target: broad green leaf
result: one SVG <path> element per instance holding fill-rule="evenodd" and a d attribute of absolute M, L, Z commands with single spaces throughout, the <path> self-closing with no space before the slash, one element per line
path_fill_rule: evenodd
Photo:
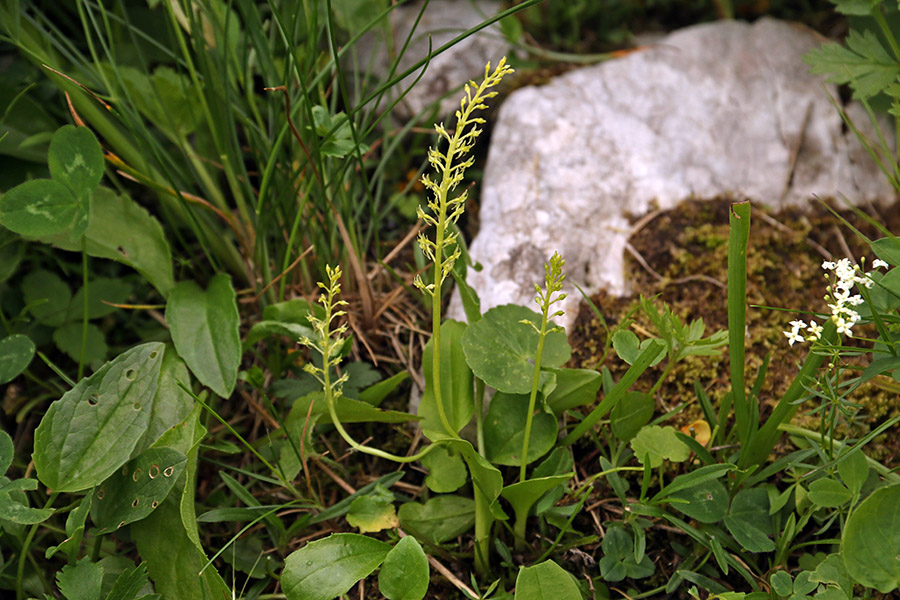
<path fill-rule="evenodd" d="M 38 237 L 58 234 L 65 232 L 75 238 L 80 238 L 88 225 L 88 206 L 83 200 L 78 198 L 64 185 L 57 181 L 45 179 L 34 179 L 14 187 L 0 197 L 0 224 L 12 231 L 23 236 Z"/>
<path fill-rule="evenodd" d="M 308 544 L 287 556 L 281 580 L 283 592 L 288 600 L 331 600 L 347 592 L 358 580 L 368 576 L 382 563 L 391 548 L 387 543 L 362 535 L 342 532 Z"/>
<path fill-rule="evenodd" d="M 878 258 L 880 258 L 892 266 L 900 266 L 900 238 L 889 236 L 874 241 L 869 245 Z"/>
<path fill-rule="evenodd" d="M 134 347 L 103 366 L 91 376 L 82 380 L 72 389 L 51 405 L 36 431 L 34 461 L 39 479 L 48 487 L 57 492 L 75 492 L 98 485 L 127 461 L 131 452 L 148 427 L 150 414 L 149 406 L 157 392 L 164 349 L 163 344 L 154 342 Z"/>
<path fill-rule="evenodd" d="M 512 394 L 526 394 L 530 392 L 539 335 L 532 327 L 520 321 L 527 320 L 540 328 L 540 315 L 529 309 L 518 305 L 503 305 L 491 309 L 477 322 L 469 326 L 461 341 L 468 365 L 477 376 L 496 390 Z M 569 360 L 571 350 L 564 332 L 554 331 L 545 337 L 541 368 L 559 367 Z"/>
<path fill-rule="evenodd" d="M 155 585 L 155 591 L 165 598 L 176 598 L 180 600 L 230 600 L 233 595 L 214 567 L 206 567 L 207 558 L 200 543 L 196 517 L 194 492 L 197 466 L 197 450 L 207 431 L 199 422 L 200 408 L 198 404 L 182 425 L 171 429 L 156 442 L 156 447 L 172 448 L 188 457 L 187 467 L 178 480 L 172 493 L 146 518 L 130 525 L 130 533 Z"/>
<path fill-rule="evenodd" d="M 847 502 L 852 498 L 852 493 L 841 483 L 834 479 L 825 477 L 814 481 L 809 485 L 809 499 L 819 507 L 834 508 L 841 506 Z"/>
<path fill-rule="evenodd" d="M 475 502 L 471 499 L 453 495 L 441 495 L 430 498 L 425 504 L 411 502 L 401 505 L 398 514 L 402 527 L 428 541 L 436 544 L 444 542 L 468 531 L 475 524 Z"/>
<path fill-rule="evenodd" d="M 773 591 L 780 596 L 790 596 L 793 592 L 793 581 L 790 575 L 784 571 L 776 571 L 770 578 L 770 583 Z"/>
<path fill-rule="evenodd" d="M 422 464 L 428 469 L 429 474 L 424 481 L 429 489 L 436 493 L 452 493 L 464 485 L 467 479 L 468 475 L 464 461 L 456 452 L 444 445 L 439 445 L 421 459 Z"/>
<path fill-rule="evenodd" d="M 82 322 L 69 322 L 56 329 L 53 334 L 53 340 L 57 347 L 75 361 L 88 364 L 106 359 L 108 350 L 104 334 L 94 323 L 88 323 L 84 330 Z M 85 333 L 84 353 L 82 356 L 82 337 Z"/>
<path fill-rule="evenodd" d="M 861 33 L 852 28 L 845 41 L 846 47 L 833 43 L 829 43 L 804 55 L 804 61 L 811 66 L 810 73 L 828 75 L 827 82 L 839 84 L 850 84 L 856 98 L 869 98 L 880 93 L 896 80 L 900 72 L 900 66 L 891 56 L 873 32 L 867 29 Z"/>
<path fill-rule="evenodd" d="M 736 469 L 735 465 L 728 463 L 706 465 L 689 472 L 680 475 L 676 477 L 656 494 L 650 501 L 655 502 L 660 499 L 664 499 L 669 495 L 691 488 L 695 487 L 709 481 L 720 478 L 730 471 Z"/>
<path fill-rule="evenodd" d="M 77 197 L 86 197 L 101 181 L 104 168 L 104 157 L 99 143 L 89 128 L 64 125 L 57 130 L 51 139 L 48 156 L 48 165 L 53 180 L 62 183 Z"/>
<path fill-rule="evenodd" d="M 353 527 L 357 527 L 361 533 L 373 533 L 398 526 L 398 520 L 394 506 L 394 496 L 382 485 L 376 485 L 375 489 L 367 494 L 359 496 L 351 502 L 347 516 L 347 522 Z"/>
<path fill-rule="evenodd" d="M 613 408 L 610 415 L 611 428 L 616 437 L 623 441 L 630 441 L 652 418 L 656 407 L 655 402 L 649 394 L 643 392 L 629 391 L 622 398 Z"/>
<path fill-rule="evenodd" d="M 425 597 L 429 584 L 429 565 L 427 557 L 416 539 L 411 536 L 405 536 L 388 553 L 381 567 L 378 579 L 379 591 L 389 600 L 421 600 Z"/>
<path fill-rule="evenodd" d="M 28 367 L 35 353 L 35 347 L 32 341 L 27 336 L 20 334 L 14 334 L 0 340 L 0 385 L 7 383 L 12 380 L 20 374 Z M 1 473 L 5 473 L 5 468 Z"/>
<path fill-rule="evenodd" d="M 359 392 L 359 400 L 376 407 L 380 406 L 383 400 L 392 392 L 397 389 L 400 384 L 410 377 L 408 371 L 404 370 L 386 379 L 373 384 Z"/>
<path fill-rule="evenodd" d="M 724 520 L 726 528 L 734 537 L 737 542 L 750 552 L 772 552 L 775 548 L 775 544 L 768 536 L 772 531 L 772 524 L 769 512 L 769 503 L 767 491 L 762 488 L 751 488 L 741 490 L 733 499 L 729 513 Z"/>
<path fill-rule="evenodd" d="M 186 366 L 178 355 L 173 346 L 166 344 L 156 393 L 149 408 L 150 412 L 148 425 L 145 433 L 139 440 L 131 454 L 130 458 L 134 458 L 151 446 L 167 431 L 185 420 L 189 415 L 194 405 L 193 397 L 179 386 L 178 382 L 190 386 L 190 376 Z"/>
<path fill-rule="evenodd" d="M 440 360 L 442 403 L 447 418 L 455 433 L 468 424 L 474 414 L 474 381 L 472 372 L 467 364 L 461 341 L 467 329 L 467 324 L 447 319 L 441 325 L 441 337 Z M 424 433 L 432 440 L 445 437 L 447 433 L 440 418 L 434 392 L 432 365 L 433 361 L 433 337 L 425 346 L 422 363 L 426 382 L 426 387 L 422 395 L 417 413 L 422 418 L 421 426 Z"/>
<path fill-rule="evenodd" d="M 54 513 L 53 509 L 39 509 L 28 507 L 28 497 L 22 492 L 37 489 L 37 481 L 33 479 L 18 479 L 10 481 L 7 477 L 0 477 L 0 520 L 20 524 L 33 524 L 42 522 L 50 517 Z"/>
<path fill-rule="evenodd" d="M 102 277 L 98 277 L 89 282 L 87 316 L 88 320 L 104 317 L 118 310 L 113 304 L 122 304 L 126 302 L 131 292 L 132 286 L 121 278 L 114 279 Z M 66 321 L 81 321 L 84 314 L 84 288 L 79 288 L 71 300 L 67 314 Z"/>
<path fill-rule="evenodd" d="M 546 458 L 535 467 L 531 475 L 532 479 L 566 474 L 574 470 L 574 462 L 570 448 L 557 446 Z M 553 506 L 566 492 L 566 486 L 561 485 L 550 490 L 534 503 L 534 514 L 540 514 Z"/>
<path fill-rule="evenodd" d="M 581 600 L 583 597 L 573 577 L 551 560 L 548 560 L 533 566 L 520 568 L 516 579 L 515 600 Z"/>
<path fill-rule="evenodd" d="M 228 275 L 218 274 L 212 278 L 205 292 L 193 281 L 181 282 L 175 286 L 168 299 L 165 314 L 176 349 L 198 380 L 222 398 L 228 398 L 234 389 L 241 358 L 241 347 L 239 331 L 240 319 L 238 312 L 235 294 Z"/>
<path fill-rule="evenodd" d="M 416 421 L 417 417 L 406 412 L 385 410 L 374 407 L 367 403 L 359 400 L 354 400 L 341 396 L 335 401 L 335 411 L 339 420 L 343 423 L 376 422 L 391 423 L 399 423 Z M 313 417 L 321 417 L 330 424 L 331 418 L 323 392 L 315 392 L 295 400 L 286 422 L 291 425 L 298 424 L 302 427 L 308 413 Z M 310 414 L 309 407 L 312 402 L 313 406 Z"/>
<path fill-rule="evenodd" d="M 690 449 L 676 435 L 675 429 L 669 426 L 663 427 L 654 425 L 643 427 L 630 442 L 631 447 L 642 466 L 649 455 L 650 467 L 655 468 L 661 466 L 664 459 L 674 462 L 683 462 L 690 456 Z"/>
<path fill-rule="evenodd" d="M 528 396 L 497 392 L 492 399 L 484 421 L 484 443 L 486 456 L 492 463 L 510 466 L 517 466 L 521 464 L 522 447 L 528 408 Z M 548 452 L 554 445 L 557 435 L 557 419 L 552 415 L 540 410 L 533 418 L 526 464 L 533 462 Z"/>
<path fill-rule="evenodd" d="M 876 589 L 883 594 L 887 594 L 900 586 L 900 535 L 897 525 L 900 520 L 900 484 L 895 484 L 875 491 L 858 506 L 845 524 L 841 545 L 841 553 L 845 567 L 855 582 L 864 586 Z"/>
<path fill-rule="evenodd" d="M 841 460 L 837 466 L 838 473 L 845 484 L 854 495 L 859 493 L 868 477 L 869 467 L 867 459 L 862 449 L 852 449 L 848 454 L 846 450 L 842 453 Z"/>
<path fill-rule="evenodd" d="M 145 518 L 163 502 L 170 492 L 186 466 L 186 456 L 177 451 L 169 448 L 152 448 L 130 461 L 99 486 L 94 493 L 94 513 L 92 517 L 97 529 L 95 533 L 104 534 L 118 529 L 123 526 Z"/>
<path fill-rule="evenodd" d="M 598 371 L 586 369 L 559 368 L 547 370 L 556 375 L 556 388 L 545 398 L 545 403 L 557 416 L 561 416 L 564 411 L 594 402 L 602 383 L 602 377 Z"/>
<path fill-rule="evenodd" d="M 728 511 L 729 495 L 724 485 L 719 480 L 711 480 L 691 488 L 679 491 L 671 495 L 671 498 L 685 501 L 685 503 L 672 501 L 671 506 L 690 517 L 703 523 L 715 523 L 721 521 L 726 515 Z"/>
<path fill-rule="evenodd" d="M 830 554 L 816 566 L 814 571 L 809 576 L 809 581 L 828 585 L 829 587 L 836 586 L 840 592 L 842 592 L 841 600 L 852 600 L 853 581 L 850 576 L 845 566 L 840 554 Z"/>
<path fill-rule="evenodd" d="M 25 302 L 30 307 L 30 311 L 40 323 L 53 327 L 58 327 L 64 323 L 71 298 L 71 292 L 67 284 L 57 274 L 41 269 L 31 272 L 23 278 L 21 287 Z"/>
<path fill-rule="evenodd" d="M 495 519 L 506 519 L 507 517 L 497 502 L 503 486 L 503 477 L 499 470 L 491 464 L 475 450 L 470 442 L 460 439 L 447 439 L 440 442 L 454 448 L 464 459 L 469 469 L 475 491 L 475 493 L 480 494 L 485 505 L 490 507 L 491 513 Z"/>
<path fill-rule="evenodd" d="M 103 573 L 103 569 L 99 564 L 91 562 L 88 557 L 84 557 L 76 565 L 65 565 L 57 575 L 57 580 L 60 592 L 68 600 L 97 600 L 100 596 Z"/>
<path fill-rule="evenodd" d="M 528 479 L 504 487 L 501 494 L 510 504 L 513 508 L 517 522 L 527 518 L 529 513 L 536 502 L 546 493 L 552 489 L 565 484 L 575 473 L 568 473 L 560 475 Z"/>
<path fill-rule="evenodd" d="M 90 219 L 85 233 L 85 249 L 90 256 L 114 260 L 137 270 L 165 298 L 174 284 L 171 252 L 160 223 L 143 208 L 128 197 L 118 195 L 111 190 L 101 187 L 93 192 L 90 207 Z M 48 234 L 37 234 L 42 240 L 64 250 L 78 252 L 82 249 L 81 238 L 67 234 L 52 236 Z"/>

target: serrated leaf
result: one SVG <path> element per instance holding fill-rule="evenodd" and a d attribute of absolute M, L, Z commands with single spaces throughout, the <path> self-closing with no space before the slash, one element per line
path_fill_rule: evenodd
<path fill-rule="evenodd" d="M 100 597 L 103 573 L 103 569 L 99 564 L 91 562 L 89 558 L 85 556 L 76 565 L 65 565 L 57 575 L 57 580 L 61 594 L 68 600 L 95 600 Z"/>
<path fill-rule="evenodd" d="M 161 504 L 169 494 L 185 467 L 187 458 L 181 452 L 168 448 L 152 448 L 133 459 L 97 487 L 94 493 L 94 508 L 93 521 L 97 527 L 96 534 L 105 534 L 116 530 L 123 526 L 145 518 Z"/>
<path fill-rule="evenodd" d="M 683 462 L 690 456 L 690 448 L 676 436 L 675 429 L 669 426 L 663 427 L 654 425 L 643 427 L 629 443 L 636 457 L 642 465 L 648 456 L 652 468 L 659 467 L 664 459 L 674 462 Z"/>
<path fill-rule="evenodd" d="M 453 538 L 469 530 L 475 524 L 475 502 L 471 499 L 453 495 L 441 495 L 433 497 L 423 504 L 415 502 L 411 502 L 401 505 L 398 514 L 401 526 L 432 543 L 441 543 Z"/>
<path fill-rule="evenodd" d="M 171 252 L 160 223 L 143 208 L 128 197 L 115 194 L 112 190 L 100 187 L 93 192 L 90 204 L 90 219 L 85 232 L 85 250 L 90 256 L 114 260 L 137 270 L 165 298 L 174 284 Z M 82 238 L 67 234 L 54 235 L 36 234 L 44 241 L 64 250 L 78 252 L 82 250 Z"/>
<path fill-rule="evenodd" d="M 422 600 L 427 592 L 429 581 L 429 565 L 427 557 L 418 542 L 411 536 L 406 536 L 399 541 L 388 553 L 381 567 L 378 579 L 379 591 L 389 600 Z"/>
<path fill-rule="evenodd" d="M 348 533 L 341 533 L 313 542 L 290 554 L 286 559 L 281 581 L 284 594 L 288 600 L 331 600 L 345 593 L 359 580 L 368 576 L 382 563 L 391 548 L 388 544 L 363 535 Z"/>
<path fill-rule="evenodd" d="M 148 405 L 156 395 L 164 349 L 163 344 L 155 342 L 136 346 L 104 365 L 88 378 L 83 379 L 71 390 L 51 404 L 36 431 L 34 461 L 39 479 L 55 492 L 73 492 L 83 490 L 99 484 L 127 461 L 131 452 L 147 428 L 149 421 Z"/>
<path fill-rule="evenodd" d="M 516 579 L 515 600 L 581 600 L 583 597 L 572 576 L 551 560 L 548 560 L 533 566 L 520 568 Z"/>
<path fill-rule="evenodd" d="M 35 347 L 30 338 L 21 334 L 14 334 L 0 340 L 0 385 L 7 383 L 23 372 L 29 365 L 35 353 Z M 5 468 L 1 473 L 5 473 Z"/>
<path fill-rule="evenodd" d="M 868 30 L 861 33 L 852 28 L 846 40 L 846 47 L 833 43 L 826 44 L 804 56 L 804 60 L 810 65 L 812 74 L 827 74 L 827 81 L 838 84 L 850 84 L 854 91 L 854 96 L 863 99 L 875 96 L 896 80 L 900 72 L 900 64 L 892 58 L 874 33 Z"/>
<path fill-rule="evenodd" d="M 462 345 L 467 362 L 472 371 L 487 384 L 499 391 L 512 394 L 526 394 L 530 392 L 539 335 L 534 328 L 521 322 L 525 320 L 540 328 L 541 316 L 530 309 L 516 305 L 502 305 L 491 309 L 478 321 L 469 326 L 462 338 Z M 571 348 L 567 341 L 565 332 L 553 331 L 546 336 L 542 356 L 542 368 L 558 367 L 567 362 L 571 354 Z"/>
<path fill-rule="evenodd" d="M 213 277 L 205 291 L 192 281 L 181 282 L 175 286 L 168 299 L 165 314 L 176 349 L 197 379 L 221 397 L 226 398 L 230 396 L 235 386 L 241 358 L 241 345 L 239 331 L 240 319 L 237 307 L 235 292 L 227 275 L 220 274 Z"/>
<path fill-rule="evenodd" d="M 522 463 L 522 448 L 528 409 L 528 396 L 498 392 L 494 396 L 484 420 L 484 449 L 487 457 L 492 463 L 516 467 Z M 527 465 L 551 450 L 557 438 L 557 420 L 550 414 L 540 411 L 533 417 L 531 434 L 526 462 Z"/>
<path fill-rule="evenodd" d="M 12 231 L 21 235 L 31 237 L 42 237 L 66 232 L 74 238 L 80 237 L 88 225 L 88 206 L 84 200 L 78 198 L 64 185 L 57 181 L 45 179 L 35 179 L 16 186 L 0 197 L 0 224 Z"/>
<path fill-rule="evenodd" d="M 48 165 L 53 180 L 62 183 L 77 197 L 87 197 L 102 179 L 104 167 L 104 157 L 99 143 L 89 128 L 64 125 L 57 130 L 51 139 L 48 156 Z"/>

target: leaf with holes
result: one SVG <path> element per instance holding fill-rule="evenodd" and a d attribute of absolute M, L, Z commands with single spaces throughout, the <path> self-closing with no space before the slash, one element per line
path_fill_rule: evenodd
<path fill-rule="evenodd" d="M 50 406 L 36 431 L 33 457 L 38 477 L 46 486 L 56 492 L 74 492 L 90 488 L 101 483 L 128 460 L 130 453 L 147 429 L 150 416 L 148 406 L 157 392 L 164 349 L 163 343 L 153 342 L 134 347 L 103 366 L 91 376 L 84 379 Z"/>
<path fill-rule="evenodd" d="M 77 197 L 81 198 L 89 195 L 92 190 L 98 186 L 103 176 L 104 160 L 102 149 L 94 134 L 86 127 L 76 127 L 72 125 L 64 125 L 57 130 L 51 139 L 48 156 L 48 165 L 53 180 L 63 184 Z"/>
<path fill-rule="evenodd" d="M 146 518 L 166 498 L 185 467 L 187 459 L 185 455 L 171 448 L 151 448 L 125 465 L 94 490 L 94 513 L 91 517 L 97 528 L 91 532 L 96 535 L 109 533 L 127 524 Z"/>
<path fill-rule="evenodd" d="M 227 275 L 220 274 L 213 277 L 205 291 L 192 281 L 181 282 L 172 290 L 167 303 L 165 316 L 171 327 L 171 333 L 176 349 L 197 379 L 221 397 L 227 398 L 234 389 L 241 357 L 241 344 L 239 330 L 240 319 L 237 308 L 235 292 Z"/>

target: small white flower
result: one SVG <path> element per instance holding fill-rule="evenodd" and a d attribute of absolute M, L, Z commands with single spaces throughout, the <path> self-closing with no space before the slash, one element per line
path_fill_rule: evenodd
<path fill-rule="evenodd" d="M 796 321 L 791 321 L 790 324 L 792 327 L 794 332 L 798 331 L 805 328 L 807 326 L 805 322 L 801 320 L 794 320 Z"/>
<path fill-rule="evenodd" d="M 811 320 L 810 324 L 807 329 L 807 331 L 809 334 L 807 337 L 807 341 L 811 341 L 820 340 L 823 329 L 822 326 L 816 324 L 816 322 Z"/>
<path fill-rule="evenodd" d="M 822 266 L 823 270 L 834 270 L 836 267 L 836 263 L 829 261 L 823 261 Z"/>
<path fill-rule="evenodd" d="M 883 267 L 885 268 L 889 268 L 889 264 L 882 260 L 882 259 L 877 258 L 873 261 L 872 265 L 875 269 Z"/>
<path fill-rule="evenodd" d="M 864 303 L 864 299 L 859 295 L 855 295 L 847 298 L 846 303 L 852 306 L 858 306 Z"/>
<path fill-rule="evenodd" d="M 800 343 L 804 342 L 804 338 L 798 334 L 798 332 L 796 329 L 791 331 L 783 331 L 784 335 L 788 338 L 789 344 L 791 347 L 796 342 L 800 342 Z"/>

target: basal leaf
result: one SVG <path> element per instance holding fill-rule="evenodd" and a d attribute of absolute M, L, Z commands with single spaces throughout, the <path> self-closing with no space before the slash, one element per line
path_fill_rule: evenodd
<path fill-rule="evenodd" d="M 570 409 L 592 403 L 596 398 L 602 382 L 602 377 L 598 371 L 589 369 L 558 368 L 560 369 L 547 369 L 556 375 L 556 386 L 552 392 L 548 394 L 545 403 L 557 416 L 561 416 L 564 411 Z"/>
<path fill-rule="evenodd" d="M 676 492 L 671 497 L 685 502 L 672 502 L 671 506 L 691 518 L 704 523 L 715 523 L 720 521 L 727 515 L 729 504 L 729 495 L 724 485 L 719 480 L 711 480 L 690 488 Z"/>
<path fill-rule="evenodd" d="M 485 453 L 490 461 L 496 464 L 511 466 L 517 466 L 521 464 L 522 447 L 528 408 L 528 396 L 497 392 L 494 396 L 484 420 L 484 437 Z M 550 414 L 540 411 L 533 418 L 526 464 L 533 462 L 548 452 L 554 445 L 557 435 L 557 419 Z"/>
<path fill-rule="evenodd" d="M 39 479 L 48 487 L 57 492 L 74 492 L 90 488 L 100 483 L 126 462 L 138 441 L 147 429 L 150 413 L 148 406 L 155 396 L 158 386 L 164 349 L 163 344 L 154 342 L 134 347 L 103 366 L 91 376 L 81 380 L 73 389 L 51 404 L 36 431 L 34 461 Z"/>
<path fill-rule="evenodd" d="M 143 208 L 126 196 L 118 195 L 111 190 L 101 187 L 94 190 L 90 205 L 90 220 L 84 233 L 87 253 L 91 256 L 114 260 L 135 269 L 166 298 L 174 284 L 171 252 L 160 223 Z M 83 244 L 80 238 L 69 234 L 52 235 L 46 234 L 29 234 L 64 250 L 80 252 Z"/>
<path fill-rule="evenodd" d="M 379 590 L 388 600 L 422 600 L 427 592 L 429 581 L 429 565 L 427 557 L 419 544 L 413 536 L 406 536 L 399 541 L 388 553 L 381 567 L 378 578 Z"/>
<path fill-rule="evenodd" d="M 876 589 L 883 594 L 888 594 L 900 586 L 900 535 L 897 525 L 900 520 L 900 485 L 896 484 L 875 491 L 858 506 L 845 524 L 841 545 L 841 556 L 848 572 L 855 582 L 864 586 Z"/>
<path fill-rule="evenodd" d="M 95 534 L 105 534 L 116 530 L 125 525 L 145 518 L 159 506 L 166 498 L 185 468 L 187 458 L 178 451 L 168 448 L 152 448 L 130 461 L 101 484 L 94 493 L 94 513 L 92 517 L 97 529 Z"/>
<path fill-rule="evenodd" d="M 533 566 L 520 568 L 516 579 L 515 600 L 581 600 L 583 597 L 573 577 L 551 560 L 548 560 Z"/>
<path fill-rule="evenodd" d="M 471 499 L 453 495 L 441 495 L 433 497 L 423 504 L 415 502 L 409 502 L 401 506 L 398 512 L 399 519 L 402 527 L 428 541 L 436 544 L 444 542 L 468 531 L 475 524 L 475 502 Z"/>
<path fill-rule="evenodd" d="M 564 486 L 574 473 L 541 477 L 537 477 L 509 485 L 504 488 L 501 494 L 510 504 L 513 508 L 517 522 L 527 518 L 532 506 L 546 493 L 556 487 Z"/>
<path fill-rule="evenodd" d="M 518 305 L 503 305 L 491 309 L 478 321 L 469 326 L 461 341 L 467 362 L 472 371 L 487 384 L 500 391 L 512 394 L 526 394 L 530 392 L 539 335 L 533 327 L 520 322 L 525 319 L 540 328 L 540 315 L 529 309 Z M 546 336 L 542 358 L 542 368 L 560 367 L 570 358 L 571 350 L 564 332 L 554 331 Z"/>
<path fill-rule="evenodd" d="M 461 342 L 467 329 L 467 324 L 447 319 L 441 326 L 441 339 L 440 360 L 442 400 L 444 410 L 451 427 L 457 432 L 469 423 L 474 413 L 474 381 L 472 372 L 467 363 Z M 422 363 L 427 386 L 422 395 L 417 414 L 422 418 L 421 426 L 426 435 L 432 440 L 448 435 L 442 423 L 434 394 L 432 365 L 433 359 L 433 337 L 425 346 Z"/>
<path fill-rule="evenodd" d="M 80 237 L 88 224 L 88 207 L 84 200 L 78 198 L 64 185 L 58 181 L 45 179 L 34 179 L 12 188 L 0 198 L 0 224 L 12 231 L 21 235 L 31 237 L 41 237 L 66 232 L 74 238 Z"/>
<path fill-rule="evenodd" d="M 309 543 L 302 548 L 290 554 L 286 559 L 281 581 L 284 594 L 288 600 L 331 600 L 345 593 L 359 580 L 368 576 L 381 564 L 391 549 L 390 545 L 370 537 L 349 533 L 340 533 Z"/>
<path fill-rule="evenodd" d="M 770 552 L 775 549 L 775 544 L 768 536 L 772 531 L 772 522 L 769 513 L 769 503 L 767 491 L 762 488 L 750 488 L 741 490 L 733 499 L 729 513 L 724 520 L 726 528 L 745 549 L 750 552 Z"/>
<path fill-rule="evenodd" d="M 192 281 L 181 282 L 172 290 L 167 303 L 165 315 L 170 327 L 173 341 L 178 352 L 197 379 L 221 397 L 226 398 L 231 395 L 237 380 L 237 373 L 241 358 L 241 347 L 239 331 L 240 318 L 238 312 L 235 293 L 227 275 L 220 274 L 213 277 L 206 292 Z"/>
<path fill-rule="evenodd" d="M 612 432 L 622 441 L 630 441 L 652 419 L 656 406 L 653 397 L 644 392 L 629 391 L 622 398 L 612 409 L 610 416 L 610 420 Z"/>
<path fill-rule="evenodd" d="M 35 353 L 35 347 L 31 339 L 24 335 L 20 334 L 14 334 L 0 340 L 0 385 L 7 383 L 16 377 L 26 369 L 30 363 Z M 4 469 L 0 474 L 6 471 Z"/>
<path fill-rule="evenodd" d="M 100 182 L 103 176 L 104 164 L 103 152 L 98 141 L 89 128 L 64 125 L 55 132 L 50 143 L 48 158 L 48 165 L 53 180 L 64 184 L 77 197 L 87 197 Z"/>

